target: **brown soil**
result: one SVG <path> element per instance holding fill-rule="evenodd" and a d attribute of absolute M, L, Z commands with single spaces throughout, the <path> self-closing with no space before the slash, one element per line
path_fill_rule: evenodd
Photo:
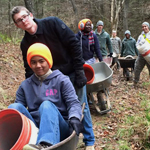
<path fill-rule="evenodd" d="M 141 124 L 137 127 L 134 123 L 132 125 L 124 122 L 125 118 L 128 116 L 132 116 L 136 117 L 137 116 L 145 117 L 144 112 L 145 110 L 141 107 L 141 103 L 142 99 L 140 95 L 141 93 L 146 96 L 148 100 L 150 95 L 149 88 L 150 90 L 150 84 L 142 84 L 145 83 L 149 83 L 148 71 L 145 67 L 141 75 L 140 86 L 136 89 L 132 86 L 132 81 L 127 81 L 123 78 L 118 78 L 122 76 L 122 68 L 118 71 L 115 70 L 113 76 L 113 84 L 109 88 L 109 97 L 111 104 L 111 111 L 104 115 L 100 115 L 93 106 L 91 103 L 90 107 L 93 123 L 93 128 L 95 135 L 96 140 L 95 145 L 95 150 L 119 150 L 120 145 L 119 141 L 127 141 L 131 150 L 140 149 L 144 148 L 143 142 L 146 138 L 146 133 L 147 127 Z M 7 108 L 8 105 L 14 102 L 15 98 L 15 94 L 20 84 L 24 79 L 24 70 L 21 52 L 18 45 L 14 45 L 7 43 L 9 44 L 0 44 L 0 102 L 0 110 Z M 125 135 L 121 138 L 119 135 L 118 130 L 123 129 L 127 129 L 132 126 L 134 128 L 134 132 L 129 138 Z M 82 136 L 81 134 L 78 146 L 78 150 L 83 150 L 84 145 L 82 142 Z"/>

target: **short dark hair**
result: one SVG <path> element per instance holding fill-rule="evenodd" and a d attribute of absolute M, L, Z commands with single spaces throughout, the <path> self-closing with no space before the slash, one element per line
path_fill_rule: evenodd
<path fill-rule="evenodd" d="M 11 11 L 11 16 L 14 22 L 15 22 L 14 17 L 14 15 L 18 13 L 22 10 L 25 10 L 29 15 L 30 13 L 30 12 L 26 7 L 22 6 L 15 6 Z"/>

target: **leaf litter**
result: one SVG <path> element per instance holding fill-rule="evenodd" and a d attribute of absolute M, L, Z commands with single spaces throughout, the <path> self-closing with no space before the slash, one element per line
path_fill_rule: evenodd
<path fill-rule="evenodd" d="M 95 136 L 95 150 L 146 150 L 150 149 L 150 113 L 149 115 L 150 107 L 150 90 L 149 92 L 150 86 L 149 77 L 147 68 L 145 67 L 141 74 L 140 82 L 140 86 L 136 89 L 132 86 L 132 78 L 130 81 L 126 81 L 122 76 L 122 68 L 118 71 L 114 70 L 112 84 L 108 89 L 109 91 L 109 97 L 111 104 L 111 111 L 104 115 L 100 115 L 93 106 L 93 104 L 89 104 L 90 109 L 93 123 L 93 128 Z M 15 98 L 15 94 L 20 84 L 24 79 L 24 70 L 21 52 L 18 45 L 14 45 L 10 43 L 6 44 L 0 44 L 0 51 L 1 55 L 0 56 L 0 110 L 7 108 L 8 105 L 14 102 Z M 81 134 L 79 138 L 79 142 L 78 145 L 77 150 L 84 150 L 83 135 Z"/>

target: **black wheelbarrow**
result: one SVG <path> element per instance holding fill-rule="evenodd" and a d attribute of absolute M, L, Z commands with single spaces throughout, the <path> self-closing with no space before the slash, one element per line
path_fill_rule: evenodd
<path fill-rule="evenodd" d="M 133 56 L 129 55 L 125 57 L 119 57 L 118 59 L 120 63 L 121 68 L 123 68 L 123 77 L 126 78 L 127 82 L 130 78 L 132 78 L 133 75 L 131 74 L 133 74 L 135 61 L 137 57 L 138 56 Z M 122 74 L 121 76 L 118 78 L 121 78 Z"/>
<path fill-rule="evenodd" d="M 95 107 L 98 113 L 102 114 L 106 114 L 107 112 L 111 110 L 111 107 L 109 99 L 108 87 L 110 86 L 112 82 L 112 78 L 113 72 L 111 68 L 104 62 L 99 62 L 97 63 L 89 65 L 93 68 L 94 72 L 94 78 L 92 82 L 92 83 L 87 84 L 87 94 L 88 98 L 92 101 L 92 103 Z M 94 94 L 96 94 L 97 100 L 95 98 Z M 106 97 L 106 100 L 103 98 Z"/>

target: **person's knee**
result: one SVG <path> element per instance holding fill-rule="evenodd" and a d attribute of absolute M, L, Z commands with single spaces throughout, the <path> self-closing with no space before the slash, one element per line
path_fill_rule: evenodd
<path fill-rule="evenodd" d="M 41 105 L 40 106 L 40 111 L 45 110 L 51 110 L 56 107 L 52 102 L 48 101 L 43 101 Z"/>
<path fill-rule="evenodd" d="M 19 103 L 14 103 L 12 104 L 11 104 L 7 107 L 10 108 L 18 110 L 22 109 L 23 105 Z"/>

